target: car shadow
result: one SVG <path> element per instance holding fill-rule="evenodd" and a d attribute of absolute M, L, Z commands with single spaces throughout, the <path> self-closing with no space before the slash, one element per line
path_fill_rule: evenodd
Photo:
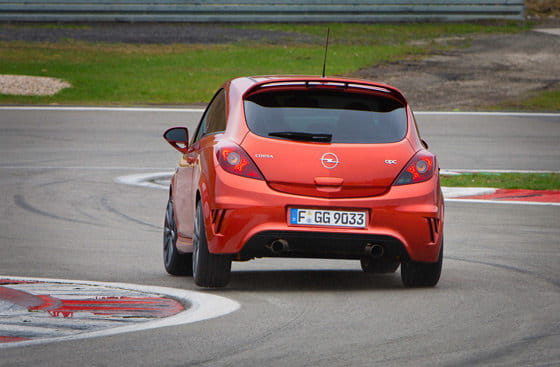
<path fill-rule="evenodd" d="M 361 271 L 345 270 L 283 270 L 279 271 L 238 271 L 232 272 L 230 282 L 227 288 L 220 290 L 243 291 L 284 291 L 288 292 L 295 291 L 322 291 L 353 290 L 357 291 L 362 290 L 387 290 L 389 289 L 400 290 L 404 289 L 401 281 L 399 272 L 387 274 L 368 274 Z"/>

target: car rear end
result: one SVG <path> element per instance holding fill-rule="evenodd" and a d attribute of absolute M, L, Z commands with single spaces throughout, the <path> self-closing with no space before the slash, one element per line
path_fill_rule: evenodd
<path fill-rule="evenodd" d="M 228 128 L 222 137 L 216 139 L 214 194 L 207 196 L 207 229 L 208 247 L 212 253 L 231 254 L 239 261 L 258 257 L 306 257 L 352 259 L 371 260 L 375 263 L 396 264 L 403 262 L 437 262 L 441 255 L 443 220 L 443 205 L 436 158 L 424 148 L 411 111 L 401 93 L 392 87 L 357 80 L 302 78 L 264 78 L 259 79 L 231 81 L 230 90 L 240 92 L 238 97 L 231 96 Z"/>

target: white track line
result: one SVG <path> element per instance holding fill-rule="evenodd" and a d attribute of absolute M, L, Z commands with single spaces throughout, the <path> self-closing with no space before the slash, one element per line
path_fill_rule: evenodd
<path fill-rule="evenodd" d="M 493 188 L 470 188 L 460 187 L 456 188 L 452 187 L 442 187 L 446 202 L 455 202 L 487 204 L 507 204 L 530 205 L 535 205 L 560 206 L 560 203 L 549 203 L 525 201 L 506 201 L 490 200 L 464 199 L 456 198 L 462 196 L 472 196 L 489 194 L 491 190 L 497 190 Z M 156 181 L 165 181 L 172 176 L 172 172 L 158 172 L 156 173 L 150 173 L 121 176 L 115 178 L 114 181 L 118 183 L 136 186 L 166 190 L 170 189 L 168 185 L 159 183 Z M 449 170 L 453 172 L 458 170 Z"/>
<path fill-rule="evenodd" d="M 494 194 L 497 190 L 496 188 L 474 187 L 442 187 L 442 191 L 445 198 L 448 199 L 464 197 L 468 196 L 489 195 Z"/>
<path fill-rule="evenodd" d="M 190 107 L 132 107 L 88 106 L 0 106 L 0 110 L 27 111 L 89 111 L 142 112 L 190 112 L 199 113 L 204 111 L 204 108 Z M 560 113 L 542 113 L 520 112 L 497 112 L 441 111 L 417 111 L 415 115 L 454 115 L 477 116 L 508 116 L 531 117 L 560 117 Z"/>
<path fill-rule="evenodd" d="M 416 115 L 453 115 L 476 116 L 494 116 L 517 117 L 560 117 L 560 113 L 542 113 L 520 112 L 471 112 L 467 111 L 463 112 L 459 111 L 421 111 L 419 112 L 415 112 Z"/>
<path fill-rule="evenodd" d="M 560 171 L 556 170 L 515 170 L 493 169 L 441 169 L 439 174 L 446 175 L 451 175 L 463 173 L 530 173 L 560 173 Z"/>
<path fill-rule="evenodd" d="M 117 112 L 193 112 L 198 113 L 204 111 L 204 108 L 180 108 L 168 107 L 170 108 L 162 107 L 107 107 L 101 106 L 97 107 L 79 106 L 0 106 L 0 110 L 25 111 L 77 111 L 81 112 L 94 111 Z"/>
<path fill-rule="evenodd" d="M 105 166 L 33 166 L 19 165 L 17 166 L 0 166 L 0 169 L 13 169 L 17 170 L 24 169 L 32 170 L 51 169 L 77 170 L 116 170 L 120 171 L 131 170 L 135 170 L 139 171 L 146 170 L 159 170 L 163 167 L 139 167 Z"/>
<path fill-rule="evenodd" d="M 493 200 L 471 199 L 452 199 L 446 198 L 444 202 L 456 202 L 465 203 L 488 204 L 498 204 L 521 205 L 545 206 L 560 206 L 560 203 L 543 202 L 525 201 L 503 201 Z"/>
<path fill-rule="evenodd" d="M 140 174 L 122 176 L 116 177 L 114 180 L 115 182 L 128 185 L 146 187 L 151 188 L 168 190 L 169 187 L 158 183 L 153 181 L 165 179 L 169 180 L 174 172 L 156 172 L 158 173 Z"/>
<path fill-rule="evenodd" d="M 188 309 L 170 317 L 114 328 L 68 336 L 40 339 L 9 343 L 0 343 L 0 349 L 21 346 L 80 339 L 113 335 L 151 329 L 192 323 L 222 316 L 240 309 L 240 303 L 224 297 L 204 293 L 173 288 L 120 283 L 58 279 L 40 278 L 18 277 L 0 275 L 1 279 L 23 280 L 47 282 L 81 284 L 94 286 L 98 285 L 109 287 L 126 289 L 136 291 L 159 294 L 171 297 L 180 301 L 192 305 Z"/>

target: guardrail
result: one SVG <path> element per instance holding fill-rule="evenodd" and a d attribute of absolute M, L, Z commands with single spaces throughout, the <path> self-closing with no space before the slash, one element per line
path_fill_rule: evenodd
<path fill-rule="evenodd" d="M 277 0 L 163 0 L 159 1 L 135 0 L 0 0 L 0 21 L 61 22 L 103 21 L 114 22 L 122 21 L 127 22 L 393 22 L 416 21 L 461 21 L 491 19 L 500 19 L 523 20 L 525 9 L 523 0 L 365 0 Z"/>

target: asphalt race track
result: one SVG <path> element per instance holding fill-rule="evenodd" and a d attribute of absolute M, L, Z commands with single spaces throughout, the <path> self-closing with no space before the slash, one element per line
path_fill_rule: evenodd
<path fill-rule="evenodd" d="M 435 289 L 404 289 L 398 273 L 378 276 L 361 273 L 359 263 L 350 261 L 261 259 L 246 263 L 234 263 L 231 284 L 224 290 L 197 290 L 191 279 L 166 275 L 161 260 L 162 219 L 167 196 L 166 191 L 115 183 L 116 176 L 172 170 L 180 157 L 160 136 L 166 128 L 176 125 L 194 126 L 200 111 L 160 110 L 28 110 L 0 109 L 0 275 L 114 282 L 195 290 L 232 299 L 241 305 L 240 309 L 224 316 L 199 322 L 94 338 L 0 349 L 0 366 L 402 366 L 549 366 L 560 365 L 560 206 L 480 204 L 449 202 L 446 207 L 446 249 L 442 279 Z M 435 114 L 422 113 L 417 115 L 423 137 L 438 156 L 443 169 L 478 169 L 560 170 L 560 115 L 509 115 Z"/>

